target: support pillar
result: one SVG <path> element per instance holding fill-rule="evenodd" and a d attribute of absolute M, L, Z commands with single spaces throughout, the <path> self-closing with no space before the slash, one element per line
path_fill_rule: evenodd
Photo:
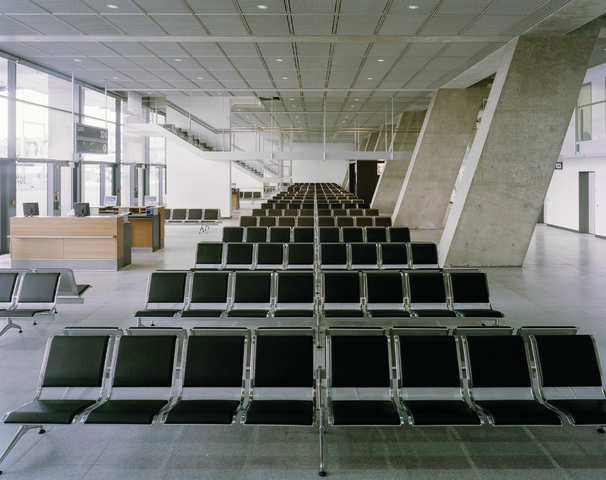
<path fill-rule="evenodd" d="M 379 209 L 380 213 L 386 215 L 392 215 L 397 201 L 400 190 L 410 163 L 410 157 L 415 147 L 425 116 L 426 111 L 409 111 L 401 114 L 392 143 L 389 149 L 394 152 L 398 152 L 397 158 L 404 158 L 406 159 L 391 160 L 387 160 L 382 174 L 380 177 L 372 200 L 371 207 Z"/>
<path fill-rule="evenodd" d="M 527 251 L 578 95 L 595 42 L 596 36 L 567 35 L 563 36 L 521 36 L 508 44 L 494 81 L 482 119 L 470 150 L 463 162 L 463 171 L 439 245 L 440 264 L 447 266 L 521 266 Z"/>
<path fill-rule="evenodd" d="M 432 99 L 410 160 L 410 164 L 400 182 L 395 203 L 393 225 L 406 226 L 412 229 L 437 230 L 437 238 L 439 238 L 448 208 L 451 195 L 466 151 L 473 138 L 478 113 L 484 99 L 489 95 L 489 88 L 484 84 L 464 89 L 439 89 Z"/>

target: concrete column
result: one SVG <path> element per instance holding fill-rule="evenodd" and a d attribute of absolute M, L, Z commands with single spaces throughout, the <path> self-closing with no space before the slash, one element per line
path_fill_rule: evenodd
<path fill-rule="evenodd" d="M 441 89 L 436 92 L 430 104 L 410 161 L 410 165 L 400 183 L 395 204 L 393 221 L 394 225 L 406 226 L 412 229 L 436 230 L 435 241 L 439 237 L 449 205 L 449 200 L 467 148 L 473 137 L 477 116 L 483 101 L 490 92 L 485 83 L 478 86 L 464 89 Z"/>
<path fill-rule="evenodd" d="M 561 147 L 578 95 L 595 42 L 595 37 L 574 35 L 546 37 L 523 36 L 513 40 L 508 44 L 497 72 L 478 131 L 462 165 L 463 171 L 439 245 L 440 263 L 447 266 L 518 266 L 522 265 Z"/>
<path fill-rule="evenodd" d="M 379 209 L 381 214 L 392 215 L 407 171 L 410 163 L 410 157 L 415 146 L 425 115 L 425 111 L 409 111 L 401 114 L 390 148 L 393 152 L 398 152 L 398 158 L 406 158 L 401 160 L 386 160 L 385 167 L 377 185 L 370 207 Z"/>

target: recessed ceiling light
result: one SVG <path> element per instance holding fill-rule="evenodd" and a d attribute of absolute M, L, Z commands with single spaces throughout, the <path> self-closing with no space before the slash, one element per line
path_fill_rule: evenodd
<path fill-rule="evenodd" d="M 358 98 L 353 99 L 357 102 L 358 100 L 359 102 L 359 98 Z"/>
<path fill-rule="evenodd" d="M 368 80 L 373 80 L 373 77 L 367 77 Z"/>
<path fill-rule="evenodd" d="M 81 62 L 81 59 L 77 58 L 74 58 L 74 62 Z"/>
<path fill-rule="evenodd" d="M 259 4 L 258 3 L 257 8 L 260 9 L 264 10 L 268 8 L 267 5 L 263 4 Z"/>
<path fill-rule="evenodd" d="M 294 101 L 294 98 L 292 97 L 288 100 L 293 101 Z"/>
<path fill-rule="evenodd" d="M 113 80 L 119 80 L 119 77 L 115 76 L 114 75 Z"/>
<path fill-rule="evenodd" d="M 380 58 L 376 60 L 378 61 L 376 62 L 384 62 L 384 59 Z"/>
<path fill-rule="evenodd" d="M 283 80 L 287 80 L 289 78 L 287 76 L 283 76 L 282 78 Z"/>
<path fill-rule="evenodd" d="M 177 62 L 181 62 L 183 60 L 180 58 L 175 58 L 174 60 Z"/>
<path fill-rule="evenodd" d="M 277 63 L 278 62 L 282 62 L 284 60 L 281 58 L 276 58 Z"/>
<path fill-rule="evenodd" d="M 112 9 L 118 9 L 119 7 L 117 5 L 113 4 L 106 4 L 106 7 Z"/>
<path fill-rule="evenodd" d="M 202 80 L 205 78 L 203 77 L 200 76 L 196 77 L 198 80 Z"/>
<path fill-rule="evenodd" d="M 410 4 L 409 6 L 408 4 L 408 8 L 412 10 L 415 10 L 419 8 L 419 6 L 414 4 Z"/>

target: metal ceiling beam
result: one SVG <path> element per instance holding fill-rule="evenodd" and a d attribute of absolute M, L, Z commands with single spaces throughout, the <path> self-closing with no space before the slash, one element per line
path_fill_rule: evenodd
<path fill-rule="evenodd" d="M 368 92 L 372 91 L 380 93 L 417 92 L 432 92 L 436 89 L 400 88 L 385 88 L 381 89 L 367 88 L 301 88 L 297 87 L 287 88 L 279 87 L 257 88 L 146 88 L 142 87 L 136 88 L 123 88 L 116 86 L 108 86 L 108 89 L 119 92 L 142 92 L 172 92 L 176 91 L 181 92 L 238 92 L 267 91 L 296 92 L 300 91 L 322 93 L 322 92 L 335 93 L 358 92 Z M 351 114 L 356 112 L 347 112 Z"/>

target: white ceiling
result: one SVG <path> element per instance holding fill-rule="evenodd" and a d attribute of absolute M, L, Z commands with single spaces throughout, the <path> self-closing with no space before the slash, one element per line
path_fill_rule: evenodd
<path fill-rule="evenodd" d="M 282 98 L 271 107 L 280 113 L 273 117 L 274 125 L 285 128 L 297 127 L 317 128 L 326 107 L 327 125 L 333 128 L 353 127 L 372 128 L 390 119 L 392 100 L 396 111 L 424 108 L 432 91 L 445 84 L 514 37 L 531 29 L 547 18 L 580 0 L 51 0 L 0 0 L 0 35 L 44 37 L 44 41 L 0 41 L 0 49 L 112 90 L 136 90 L 144 94 L 225 95 L 252 95 Z M 233 125 L 242 127 L 272 122 L 270 114 L 237 113 Z M 294 43 L 287 37 L 325 36 L 312 42 L 304 38 Z M 209 36 L 240 37 L 221 41 L 205 38 Z M 177 42 L 165 37 L 180 35 L 184 41 Z M 405 36 L 415 36 L 423 40 L 411 43 Z M 146 37 L 140 41 L 125 41 L 131 36 Z M 453 36 L 452 41 L 443 41 L 439 36 Z M 377 36 L 393 36 L 384 40 Z"/>

